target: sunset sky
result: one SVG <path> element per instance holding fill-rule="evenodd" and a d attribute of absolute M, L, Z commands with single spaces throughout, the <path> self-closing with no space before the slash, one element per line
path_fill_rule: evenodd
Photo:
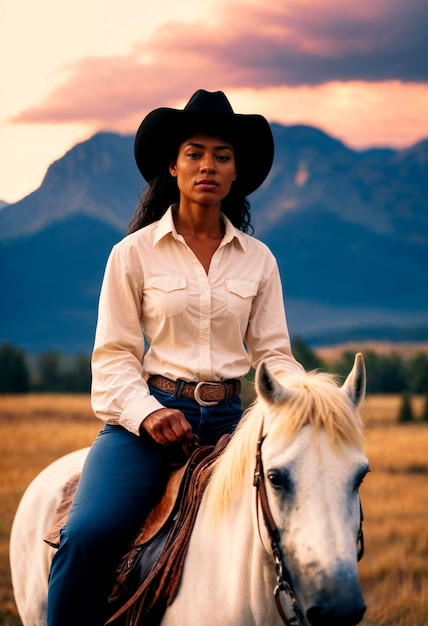
<path fill-rule="evenodd" d="M 302 123 L 317 126 L 355 148 L 374 146 L 408 147 L 428 135 L 428 0 L 150 0 L 0 0 L 0 200 L 16 202 L 39 186 L 49 165 L 77 143 L 102 130 L 134 134 L 144 114 L 159 106 L 182 107 L 196 89 L 225 90 L 236 113 L 263 113 L 269 120 L 289 124 Z"/>

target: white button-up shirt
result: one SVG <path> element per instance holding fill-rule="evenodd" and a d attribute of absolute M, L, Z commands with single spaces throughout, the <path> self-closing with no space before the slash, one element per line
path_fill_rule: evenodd
<path fill-rule="evenodd" d="M 108 260 L 100 296 L 98 319 L 92 362 L 92 405 L 96 416 L 109 423 L 121 425 L 137 435 L 143 418 L 163 406 L 150 394 L 146 381 L 151 374 L 160 374 L 174 380 L 197 381 L 219 381 L 241 377 L 263 360 L 273 370 L 302 371 L 292 355 L 283 301 L 282 287 L 276 260 L 265 244 L 238 230 L 224 215 L 225 234 L 211 261 L 208 274 L 181 235 L 175 230 L 171 206 L 161 219 L 127 236 L 113 248 Z"/>

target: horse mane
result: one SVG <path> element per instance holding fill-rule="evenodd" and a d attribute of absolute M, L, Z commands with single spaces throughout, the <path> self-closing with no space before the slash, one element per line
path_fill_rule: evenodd
<path fill-rule="evenodd" d="M 323 430 L 327 434 L 332 444 L 336 447 L 347 444 L 362 448 L 363 444 L 363 429 L 362 420 L 356 414 L 356 410 L 347 395 L 339 388 L 337 376 L 315 370 L 292 376 L 282 373 L 276 378 L 292 392 L 291 397 L 286 397 L 268 408 L 266 402 L 259 396 L 245 412 L 237 428 L 224 452 L 216 461 L 207 491 L 210 510 L 214 518 L 229 507 L 237 495 L 242 494 L 248 483 L 248 474 L 254 470 L 256 445 L 262 421 L 267 411 L 270 412 L 268 431 L 277 440 L 282 439 L 284 444 L 304 426 L 308 424 L 313 425 L 315 434 Z"/>

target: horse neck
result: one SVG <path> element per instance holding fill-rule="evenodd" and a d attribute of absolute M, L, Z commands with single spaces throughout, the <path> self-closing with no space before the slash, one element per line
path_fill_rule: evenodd
<path fill-rule="evenodd" d="M 182 582 L 182 588 L 192 589 L 192 603 L 198 595 L 197 589 L 210 589 L 210 601 L 215 606 L 229 607 L 231 612 L 226 618 L 226 623 L 242 623 L 243 614 L 249 615 L 246 623 L 265 624 L 276 624 L 277 615 L 272 606 L 272 590 L 275 584 L 274 568 L 272 566 L 272 555 L 266 551 L 260 536 L 255 508 L 255 493 L 249 481 L 249 486 L 230 507 L 215 519 L 212 519 L 208 489 L 202 501 L 190 542 L 186 561 L 185 576 Z M 268 622 L 264 621 L 271 610 L 272 614 Z M 255 613 L 260 613 L 258 619 Z"/>

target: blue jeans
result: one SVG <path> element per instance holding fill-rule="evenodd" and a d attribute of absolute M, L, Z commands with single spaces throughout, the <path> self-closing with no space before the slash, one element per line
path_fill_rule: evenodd
<path fill-rule="evenodd" d="M 83 468 L 77 491 L 65 525 L 62 529 L 60 545 L 52 561 L 49 581 L 47 619 L 48 626 L 102 626 L 106 617 L 106 602 L 114 581 L 115 571 L 122 556 L 164 487 L 170 472 L 170 464 L 177 451 L 176 446 L 160 446 L 147 434 L 137 437 L 120 426 L 106 425 L 92 445 Z M 225 401 L 213 407 L 201 407 L 192 399 L 178 398 L 152 387 L 151 392 L 164 405 L 182 410 L 202 445 L 214 445 L 223 434 L 233 432 L 242 414 L 242 410 L 239 396 Z"/>

